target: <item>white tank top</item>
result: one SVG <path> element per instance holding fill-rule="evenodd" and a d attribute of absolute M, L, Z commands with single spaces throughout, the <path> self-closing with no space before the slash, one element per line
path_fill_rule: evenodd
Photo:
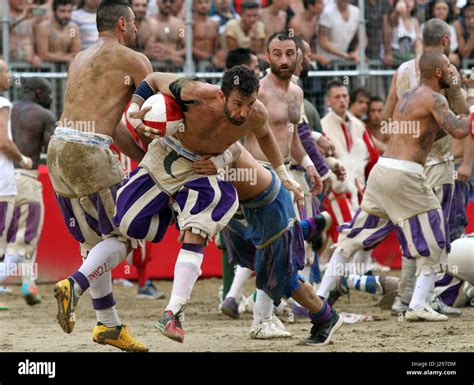
<path fill-rule="evenodd" d="M 408 20 L 412 27 L 412 31 L 408 31 L 401 17 L 399 17 L 398 22 L 398 27 L 393 28 L 392 37 L 392 48 L 395 50 L 400 50 L 399 39 L 405 37 L 409 38 L 412 46 L 415 44 L 417 37 L 416 28 L 414 20 L 411 16 Z"/>
<path fill-rule="evenodd" d="M 0 152 L 0 196 L 12 196 L 17 194 L 14 167 L 13 163 L 4 153 Z M 12 105 L 9 100 L 3 97 L 0 97 L 0 108 L 9 108 L 7 127 L 8 138 L 12 141 L 11 120 L 11 113 Z"/>

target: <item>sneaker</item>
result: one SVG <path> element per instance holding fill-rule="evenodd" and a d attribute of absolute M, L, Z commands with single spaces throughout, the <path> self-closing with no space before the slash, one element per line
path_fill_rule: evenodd
<path fill-rule="evenodd" d="M 164 312 L 160 318 L 155 324 L 155 326 L 162 334 L 171 339 L 178 342 L 182 343 L 184 339 L 185 333 L 182 327 L 182 312 L 185 308 L 183 307 L 177 312 L 179 313 L 174 314 L 169 310 Z"/>
<path fill-rule="evenodd" d="M 108 327 L 98 322 L 93 331 L 92 340 L 97 343 L 105 345 L 111 345 L 123 351 L 132 352 L 148 352 L 149 350 L 147 346 L 135 339 L 131 333 L 129 328 L 127 325 L 123 325 L 112 327 Z"/>
<path fill-rule="evenodd" d="M 152 281 L 151 280 L 147 280 L 144 285 L 145 286 L 138 287 L 137 296 L 138 299 L 165 299 L 166 295 L 162 291 L 155 287 Z"/>
<path fill-rule="evenodd" d="M 0 295 L 8 294 L 12 294 L 12 290 L 9 288 L 2 286 L 0 286 Z"/>
<path fill-rule="evenodd" d="M 236 301 L 233 297 L 227 297 L 223 302 L 221 306 L 221 309 L 222 313 L 234 319 L 239 319 L 240 315 L 238 308 L 239 306 Z"/>
<path fill-rule="evenodd" d="M 9 307 L 6 305 L 2 303 L 0 303 L 0 311 L 7 310 L 9 310 Z"/>
<path fill-rule="evenodd" d="M 343 283 L 343 277 L 338 277 L 338 278 L 335 289 L 331 290 L 327 299 L 327 303 L 331 306 L 343 295 L 347 295 L 348 301 L 349 303 L 350 301 L 350 291 L 347 285 Z"/>
<path fill-rule="evenodd" d="M 57 319 L 59 324 L 65 333 L 71 333 L 75 325 L 75 310 L 80 297 L 75 293 L 74 286 L 74 280 L 71 278 L 67 278 L 57 283 L 54 288 L 54 294 L 58 304 L 58 308 Z"/>
<path fill-rule="evenodd" d="M 474 289 L 472 285 L 469 282 L 465 281 L 460 288 L 458 292 L 459 293 L 456 299 L 453 304 L 453 307 L 457 308 L 465 306 L 471 299 L 474 295 Z"/>
<path fill-rule="evenodd" d="M 440 297 L 436 296 L 429 304 L 429 306 L 435 311 L 441 314 L 443 314 L 449 317 L 458 317 L 462 314 L 462 310 L 447 305 L 442 301 Z"/>
<path fill-rule="evenodd" d="M 33 306 L 37 304 L 41 303 L 41 297 L 39 296 L 37 287 L 33 284 L 29 285 L 30 284 L 23 284 L 21 287 L 21 292 L 23 297 L 28 305 Z"/>
<path fill-rule="evenodd" d="M 342 318 L 339 315 L 333 307 L 332 310 L 332 316 L 329 320 L 322 324 L 314 324 L 312 328 L 310 333 L 310 337 L 305 340 L 300 343 L 304 345 L 315 346 L 323 346 L 329 344 L 334 333 L 342 326 L 343 322 Z"/>
<path fill-rule="evenodd" d="M 422 309 L 416 310 L 408 309 L 405 314 L 405 320 L 409 322 L 428 321 L 432 322 L 447 321 L 448 319 L 447 315 L 440 314 L 434 310 L 428 305 L 424 305 L 426 306 Z"/>
<path fill-rule="evenodd" d="M 262 320 L 257 322 L 253 321 L 250 332 L 250 337 L 253 339 L 263 339 L 286 338 L 291 338 L 291 333 L 286 330 L 284 326 L 278 318 L 273 314 L 271 318 Z"/>
<path fill-rule="evenodd" d="M 401 314 L 405 314 L 406 312 L 409 308 L 408 304 L 406 304 L 401 300 L 400 296 L 396 296 L 393 303 L 391 310 L 391 315 L 394 316 L 398 316 Z"/>

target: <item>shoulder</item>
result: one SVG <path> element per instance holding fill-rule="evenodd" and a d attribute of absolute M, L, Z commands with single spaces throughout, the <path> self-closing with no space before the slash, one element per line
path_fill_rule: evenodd
<path fill-rule="evenodd" d="M 290 84 L 290 95 L 295 97 L 302 100 L 299 100 L 302 102 L 304 97 L 304 93 L 301 87 L 296 84 L 292 82 Z"/>
<path fill-rule="evenodd" d="M 37 30 L 46 31 L 44 32 L 49 32 L 51 27 L 51 21 L 47 19 L 48 20 L 44 20 L 37 25 Z M 76 25 L 70 22 L 69 24 L 70 26 L 74 26 Z"/>
<path fill-rule="evenodd" d="M 264 124 L 267 119 L 268 119 L 268 115 L 267 110 L 264 104 L 259 100 L 258 99 L 255 103 L 254 108 L 254 112 L 251 117 L 250 122 L 252 126 L 255 125 L 259 126 Z"/>

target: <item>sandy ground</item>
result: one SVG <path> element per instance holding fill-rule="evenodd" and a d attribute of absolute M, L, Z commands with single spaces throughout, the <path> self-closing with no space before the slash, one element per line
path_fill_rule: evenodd
<path fill-rule="evenodd" d="M 290 352 L 297 351 L 306 352 L 315 351 L 314 347 L 298 346 L 298 342 L 308 336 L 311 324 L 307 319 L 296 319 L 295 323 L 285 325 L 292 334 L 293 338 L 267 341 L 253 340 L 248 336 L 251 320 L 251 314 L 243 314 L 239 320 L 233 320 L 219 313 L 217 295 L 220 279 L 207 279 L 198 282 L 186 311 L 185 329 L 186 337 L 183 344 L 172 341 L 161 335 L 153 326 L 166 304 L 167 300 L 136 300 L 136 287 L 131 288 L 115 285 L 114 292 L 118 303 L 117 307 L 122 320 L 130 325 L 134 334 L 153 351 L 206 352 L 233 352 L 237 351 L 254 352 Z M 340 352 L 361 351 L 365 352 L 436 351 L 474 351 L 474 308 L 465 308 L 462 316 L 443 323 L 411 323 L 401 322 L 386 311 L 381 311 L 376 304 L 379 297 L 373 297 L 365 293 L 351 292 L 351 304 L 345 299 L 340 299 L 336 307 L 340 311 L 369 314 L 381 320 L 377 321 L 344 325 L 334 338 L 334 344 L 316 349 L 323 352 Z M 0 351 L 33 352 L 37 351 L 54 352 L 79 352 L 118 351 L 114 348 L 95 344 L 91 340 L 91 332 L 96 320 L 88 297 L 84 297 L 79 304 L 76 326 L 71 336 L 64 334 L 55 320 L 57 306 L 53 294 L 53 285 L 39 285 L 44 302 L 34 307 L 27 306 L 19 294 L 19 286 L 12 286 L 14 294 L 0 297 L 0 301 L 10 305 L 10 311 L 0 311 Z M 159 281 L 158 286 L 169 296 L 171 288 L 171 281 Z M 253 288 L 249 282 L 247 293 Z"/>

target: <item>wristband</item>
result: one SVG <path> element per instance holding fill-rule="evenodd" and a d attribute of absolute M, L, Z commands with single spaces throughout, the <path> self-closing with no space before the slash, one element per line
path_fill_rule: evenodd
<path fill-rule="evenodd" d="M 131 103 L 125 113 L 125 118 L 127 123 L 132 126 L 135 130 L 142 122 L 142 120 L 140 119 L 130 117 L 131 112 L 132 113 L 140 111 L 140 107 L 137 103 L 133 102 L 135 103 Z"/>
<path fill-rule="evenodd" d="M 287 170 L 284 164 L 282 164 L 276 168 L 275 171 L 277 174 L 277 175 L 281 181 L 285 181 L 290 179 L 290 175 Z"/>
<path fill-rule="evenodd" d="M 312 131 L 311 134 L 312 139 L 317 142 L 323 134 L 316 131 Z"/>
<path fill-rule="evenodd" d="M 232 163 L 233 159 L 233 155 L 232 154 L 229 150 L 225 150 L 224 153 L 221 154 L 217 156 L 214 156 L 208 159 L 215 165 L 217 172 L 221 169 L 225 169 L 226 166 Z"/>
<path fill-rule="evenodd" d="M 301 167 L 302 165 L 305 170 L 309 167 L 312 166 L 314 167 L 314 164 L 310 158 L 309 155 L 305 154 L 301 162 Z"/>
<path fill-rule="evenodd" d="M 21 161 L 19 163 L 20 167 L 24 168 L 25 167 L 27 166 L 28 161 L 28 157 L 27 157 L 22 154 L 21 157 Z"/>
<path fill-rule="evenodd" d="M 148 100 L 147 99 L 155 94 L 155 92 L 153 89 L 146 80 L 143 80 L 135 90 L 134 95 L 140 98 L 144 101 Z"/>

